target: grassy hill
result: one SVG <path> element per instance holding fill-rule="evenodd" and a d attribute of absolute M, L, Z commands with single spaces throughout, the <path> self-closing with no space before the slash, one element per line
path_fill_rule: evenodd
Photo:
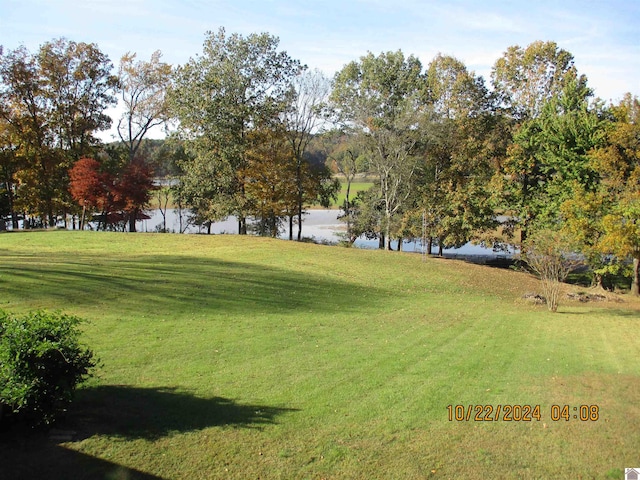
<path fill-rule="evenodd" d="M 36 436 L 15 442 L 11 430 L 0 435 L 0 478 L 82 478 L 621 478 L 624 467 L 640 466 L 640 303 L 629 297 L 620 302 L 580 303 L 563 300 L 557 315 L 520 299 L 524 293 L 539 291 L 538 281 L 528 274 L 439 259 L 421 260 L 420 255 L 328 247 L 252 237 L 136 234 L 56 231 L 0 234 L 0 307 L 15 313 L 38 308 L 57 309 L 89 319 L 83 339 L 103 361 L 97 377 L 83 387 L 62 428 L 76 430 L 76 439 L 58 444 Z M 504 418 L 505 405 L 540 405 L 540 419 L 513 421 Z M 570 420 L 554 420 L 568 404 Z M 463 421 L 450 420 L 459 404 Z M 590 420 L 578 419 L 585 411 Z"/>

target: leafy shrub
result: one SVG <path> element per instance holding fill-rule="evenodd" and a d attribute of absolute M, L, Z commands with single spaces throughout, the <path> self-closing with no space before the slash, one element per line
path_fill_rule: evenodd
<path fill-rule="evenodd" d="M 80 332 L 78 327 L 82 320 L 76 317 L 63 314 L 40 311 L 27 314 L 23 316 L 16 316 L 0 311 L 0 408 L 35 425 L 52 423 L 58 415 L 65 411 L 72 399 L 76 386 L 91 375 L 91 370 L 97 365 L 93 352 L 80 344 L 78 340 Z"/>

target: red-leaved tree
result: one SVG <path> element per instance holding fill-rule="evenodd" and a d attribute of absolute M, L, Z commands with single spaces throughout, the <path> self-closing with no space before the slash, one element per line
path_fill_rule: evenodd
<path fill-rule="evenodd" d="M 110 187 L 113 183 L 111 175 L 105 172 L 101 172 L 100 163 L 94 159 L 90 158 L 80 158 L 69 171 L 70 179 L 70 185 L 69 189 L 73 198 L 78 204 L 82 206 L 82 214 L 80 222 L 80 229 L 84 228 L 87 210 L 99 210 L 106 214 L 110 208 L 111 196 Z"/>
<path fill-rule="evenodd" d="M 155 188 L 151 171 L 144 163 L 138 161 L 128 164 L 116 175 L 101 171 L 101 164 L 93 158 L 82 158 L 76 162 L 70 171 L 70 192 L 73 198 L 83 208 L 80 229 L 84 228 L 86 215 L 92 211 L 100 211 L 104 220 L 104 226 L 111 222 L 128 221 L 130 231 L 135 233 L 136 227 L 135 223 L 150 199 L 151 193 Z"/>
<path fill-rule="evenodd" d="M 136 232 L 136 221 L 138 217 L 151 198 L 151 193 L 155 188 L 153 181 L 152 173 L 148 166 L 139 161 L 134 161 L 126 166 L 123 171 L 118 177 L 113 187 L 113 194 L 115 203 L 129 221 L 129 232 Z"/>

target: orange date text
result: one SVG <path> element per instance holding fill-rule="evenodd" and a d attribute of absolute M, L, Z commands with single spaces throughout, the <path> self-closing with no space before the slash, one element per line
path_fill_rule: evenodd
<path fill-rule="evenodd" d="M 448 421 L 488 421 L 492 422 L 497 421 L 509 422 L 514 421 L 518 422 L 521 421 L 530 422 L 534 420 L 541 421 L 541 410 L 540 405 L 531 405 L 507 404 L 489 405 L 491 404 L 479 405 L 470 404 L 468 405 L 447 405 Z"/>

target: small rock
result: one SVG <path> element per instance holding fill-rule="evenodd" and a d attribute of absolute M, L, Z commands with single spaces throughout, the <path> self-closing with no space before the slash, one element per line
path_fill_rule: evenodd
<path fill-rule="evenodd" d="M 524 295 L 523 294 L 522 298 L 533 304 L 544 304 L 546 303 L 546 299 L 542 296 L 538 294 L 534 293 L 528 293 Z"/>

